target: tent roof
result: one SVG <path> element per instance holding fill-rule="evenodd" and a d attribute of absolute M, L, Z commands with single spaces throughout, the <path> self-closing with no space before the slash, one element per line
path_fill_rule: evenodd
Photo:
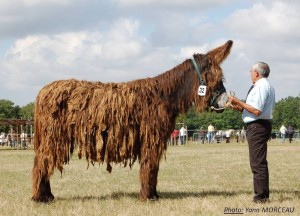
<path fill-rule="evenodd" d="M 33 123 L 33 120 L 16 119 L 15 119 L 0 119 L 0 125 L 33 125 L 34 121 Z"/>

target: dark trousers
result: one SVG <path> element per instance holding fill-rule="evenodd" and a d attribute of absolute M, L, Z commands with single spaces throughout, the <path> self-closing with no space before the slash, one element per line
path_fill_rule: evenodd
<path fill-rule="evenodd" d="M 254 199 L 262 199 L 269 198 L 269 175 L 267 157 L 267 143 L 271 135 L 272 126 L 270 121 L 265 120 L 258 120 L 258 121 L 251 123 L 247 125 L 247 139 L 249 147 L 250 166 L 253 174 L 254 194 Z"/>

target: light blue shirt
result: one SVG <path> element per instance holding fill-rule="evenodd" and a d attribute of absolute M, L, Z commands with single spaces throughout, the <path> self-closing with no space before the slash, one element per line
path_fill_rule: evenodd
<path fill-rule="evenodd" d="M 248 95 L 245 103 L 261 111 L 261 115 L 257 116 L 251 113 L 244 109 L 242 116 L 244 123 L 249 123 L 256 120 L 261 119 L 265 119 L 270 120 L 274 117 L 273 116 L 272 114 L 274 109 L 275 103 L 275 91 L 268 81 L 267 78 L 262 78 L 258 80 L 257 80 L 253 88 Z"/>

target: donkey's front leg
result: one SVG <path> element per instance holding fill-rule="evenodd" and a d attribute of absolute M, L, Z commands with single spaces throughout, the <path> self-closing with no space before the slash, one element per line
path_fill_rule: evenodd
<path fill-rule="evenodd" d="M 159 199 L 156 188 L 157 184 L 157 180 L 159 168 L 159 163 L 157 159 L 158 158 L 153 158 L 149 157 L 150 153 L 147 158 L 144 158 L 141 163 L 140 174 L 141 187 L 140 194 L 140 198 L 143 202 L 147 199 L 149 199 L 154 200 Z"/>
<path fill-rule="evenodd" d="M 34 162 L 34 165 L 32 173 L 33 187 L 33 193 L 32 200 L 39 202 L 48 202 L 53 200 L 54 198 L 53 194 L 51 192 L 50 181 L 48 175 L 48 171 L 47 160 L 45 159 L 41 161 L 40 161 L 36 155 Z"/>

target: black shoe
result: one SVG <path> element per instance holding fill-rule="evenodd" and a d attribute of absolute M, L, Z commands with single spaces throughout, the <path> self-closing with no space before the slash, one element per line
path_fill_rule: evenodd
<path fill-rule="evenodd" d="M 259 204 L 263 204 L 269 202 L 269 199 L 267 198 L 255 198 L 254 197 L 253 202 Z"/>

